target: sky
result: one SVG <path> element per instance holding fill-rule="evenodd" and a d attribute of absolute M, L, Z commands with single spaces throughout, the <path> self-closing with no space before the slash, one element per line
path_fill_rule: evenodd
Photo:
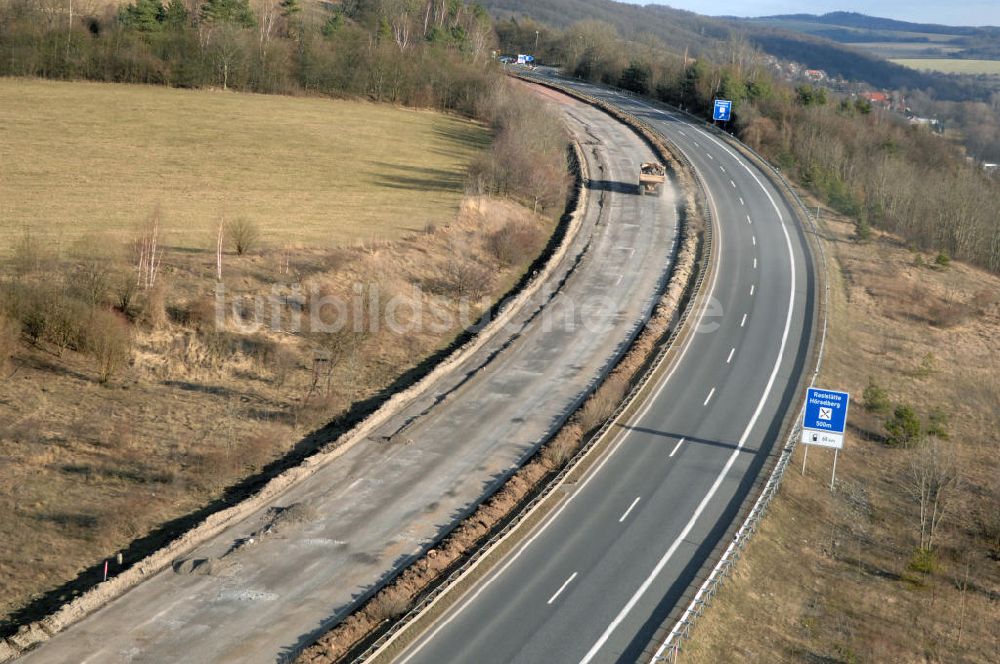
<path fill-rule="evenodd" d="M 932 23 L 947 25 L 980 26 L 987 25 L 1000 26 L 1000 0 L 953 0 L 949 3 L 938 0 L 793 0 L 741 0 L 737 2 L 714 2 L 703 0 L 629 0 L 636 4 L 660 4 L 708 15 L 761 16 L 797 13 L 822 14 L 833 11 L 853 11 L 875 16 L 913 22 Z"/>

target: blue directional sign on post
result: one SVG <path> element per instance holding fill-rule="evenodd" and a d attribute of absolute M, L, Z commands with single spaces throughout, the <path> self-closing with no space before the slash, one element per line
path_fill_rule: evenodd
<path fill-rule="evenodd" d="M 815 388 L 808 388 L 803 423 L 802 443 L 837 449 L 843 449 L 849 402 L 849 393 Z"/>
<path fill-rule="evenodd" d="M 714 103 L 713 120 L 718 121 L 729 121 L 731 117 L 731 113 L 732 101 L 728 100 L 716 99 Z"/>

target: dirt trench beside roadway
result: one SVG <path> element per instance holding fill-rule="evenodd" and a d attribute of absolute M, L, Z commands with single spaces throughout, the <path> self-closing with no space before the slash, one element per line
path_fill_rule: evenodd
<path fill-rule="evenodd" d="M 653 159 L 652 150 L 628 128 L 588 105 L 566 101 L 566 113 L 586 159 L 591 179 L 577 232 L 543 286 L 511 315 L 501 330 L 418 398 L 331 463 L 316 461 L 310 475 L 267 504 L 186 555 L 175 569 L 164 570 L 25 656 L 24 662 L 59 661 L 175 661 L 179 652 L 187 662 L 270 662 L 291 653 L 345 615 L 385 575 L 409 561 L 515 469 L 563 421 L 589 389 L 619 358 L 650 312 L 665 285 L 676 240 L 679 199 L 670 187 L 659 197 L 636 196 L 637 163 Z M 296 519 L 281 520 L 275 510 L 295 506 Z"/>

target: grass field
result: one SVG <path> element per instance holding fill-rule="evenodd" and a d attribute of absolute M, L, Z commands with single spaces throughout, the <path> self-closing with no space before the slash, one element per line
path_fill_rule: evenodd
<path fill-rule="evenodd" d="M 63 244 L 88 234 L 118 234 L 137 225 L 159 204 L 170 245 L 178 249 L 210 251 L 220 216 L 251 219 L 261 226 L 265 242 L 323 247 L 360 240 L 389 239 L 452 219 L 462 199 L 466 165 L 488 140 L 487 131 L 469 122 L 440 114 L 358 102 L 183 90 L 153 87 L 0 78 L 0 252 L 23 226 L 35 234 Z"/>
<path fill-rule="evenodd" d="M 917 58 L 915 59 L 892 59 L 894 63 L 914 69 L 925 70 L 954 74 L 969 74 L 974 75 L 981 74 L 1000 75 L 1000 60 L 984 60 L 937 58 Z"/>

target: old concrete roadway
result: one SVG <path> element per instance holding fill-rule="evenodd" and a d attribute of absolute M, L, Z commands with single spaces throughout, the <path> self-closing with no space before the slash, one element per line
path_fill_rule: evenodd
<path fill-rule="evenodd" d="M 504 564 L 478 584 L 398 660 L 411 663 L 491 662 L 623 662 L 650 661 L 649 640 L 732 520 L 775 440 L 783 417 L 796 398 L 813 331 L 813 264 L 795 216 L 762 172 L 724 143 L 681 118 L 611 92 L 586 86 L 586 90 L 643 117 L 687 154 L 704 179 L 719 220 L 718 271 L 707 286 L 715 302 L 701 318 L 694 318 L 701 328 L 637 414 L 621 424 L 608 456 L 576 487 L 572 487 L 560 507 Z"/>
<path fill-rule="evenodd" d="M 456 515 L 471 506 L 487 487 L 527 455 L 619 353 L 647 315 L 668 272 L 676 235 L 676 197 L 669 187 L 660 197 L 635 194 L 638 164 L 653 157 L 647 146 L 630 130 L 595 109 L 561 98 L 571 126 L 583 144 L 593 179 L 582 229 L 547 290 L 535 298 L 506 330 L 451 377 L 384 429 L 282 496 L 279 506 L 309 500 L 320 515 L 314 520 L 225 557 L 230 566 L 217 575 L 181 575 L 169 570 L 159 574 L 24 657 L 24 662 L 274 662 L 344 610 L 358 594 L 393 567 L 414 554 Z M 194 558 L 217 558 L 261 525 L 262 513 L 256 513 L 193 553 Z M 413 417 L 418 417 L 390 442 L 385 440 Z M 434 398 L 450 391 L 450 396 L 431 408 Z"/>

